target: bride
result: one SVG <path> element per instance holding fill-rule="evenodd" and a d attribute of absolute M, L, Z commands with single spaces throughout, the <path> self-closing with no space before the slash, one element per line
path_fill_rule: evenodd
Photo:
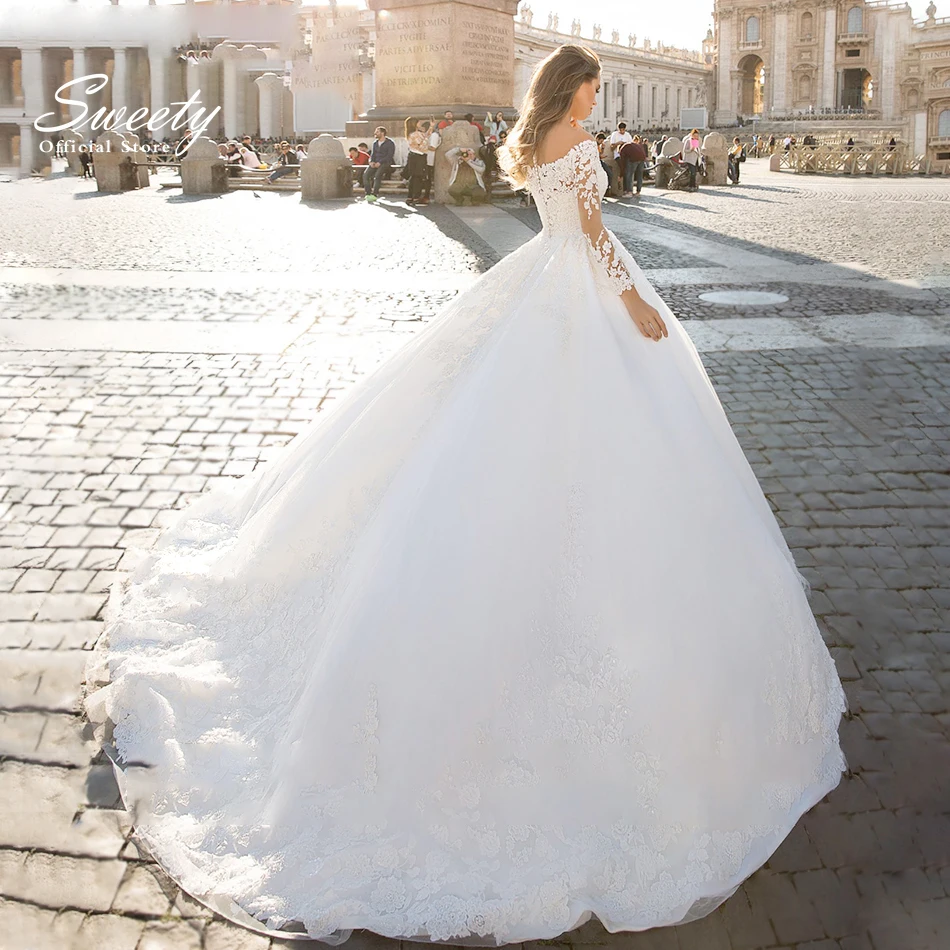
<path fill-rule="evenodd" d="M 711 912 L 771 855 L 803 814 L 838 784 L 845 766 L 837 737 L 844 693 L 805 597 L 804 583 L 690 339 L 600 216 L 606 182 L 595 141 L 580 128 L 599 92 L 600 62 L 584 47 L 565 44 L 540 63 L 501 158 L 506 175 L 534 195 L 544 229 L 447 305 L 440 315 L 253 474 L 212 490 L 179 512 L 135 570 L 111 592 L 99 671 L 90 670 L 86 711 L 100 725 L 140 839 L 182 888 L 232 919 L 263 932 L 343 943 L 356 927 L 405 939 L 491 946 L 559 936 L 596 916 L 611 933 L 682 923 Z"/>

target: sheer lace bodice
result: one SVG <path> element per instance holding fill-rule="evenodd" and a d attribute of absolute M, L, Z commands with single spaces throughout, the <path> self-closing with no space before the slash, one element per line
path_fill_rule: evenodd
<path fill-rule="evenodd" d="M 596 140 L 584 139 L 558 159 L 531 167 L 528 174 L 528 188 L 535 199 L 545 232 L 551 236 L 586 237 L 596 262 L 601 268 L 612 290 L 618 294 L 635 286 L 630 270 L 622 259 L 618 239 L 601 222 L 601 202 L 608 185 L 607 175 L 602 166 Z"/>

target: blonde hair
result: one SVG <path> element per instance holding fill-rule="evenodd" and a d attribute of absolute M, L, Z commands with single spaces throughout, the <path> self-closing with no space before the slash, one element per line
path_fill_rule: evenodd
<path fill-rule="evenodd" d="M 504 179 L 519 188 L 525 184 L 529 167 L 534 164 L 537 151 L 545 136 L 566 114 L 578 89 L 585 82 L 599 77 L 601 70 L 600 62 L 595 52 L 583 45 L 565 44 L 558 47 L 539 64 L 520 107 L 517 122 L 509 131 L 504 144 L 497 149 L 496 157 Z"/>

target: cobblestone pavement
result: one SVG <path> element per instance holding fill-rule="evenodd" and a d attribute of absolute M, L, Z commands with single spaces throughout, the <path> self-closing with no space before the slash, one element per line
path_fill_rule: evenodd
<path fill-rule="evenodd" d="M 199 202 L 176 201 L 160 191 L 97 198 L 85 183 L 65 179 L 0 185 L 6 237 L 0 258 L 0 784 L 0 950 L 250 950 L 302 944 L 267 940 L 224 921 L 180 893 L 137 846 L 107 764 L 77 714 L 82 667 L 99 633 L 109 584 L 160 531 L 170 512 L 217 482 L 252 470 L 431 317 L 446 300 L 499 255 L 446 208 L 414 214 L 403 205 L 302 207 L 296 197 L 237 194 Z M 712 916 L 683 927 L 610 935 L 594 922 L 560 939 L 525 945 L 645 950 L 940 950 L 950 946 L 950 381 L 948 346 L 903 346 L 897 340 L 882 348 L 854 345 L 703 350 L 703 360 L 802 569 L 813 583 L 811 602 L 843 678 L 851 709 L 841 734 L 852 773 L 800 822 L 770 861 Z M 705 327 L 750 313 L 698 299 L 711 289 L 778 290 L 791 299 L 784 309 L 756 308 L 754 313 L 818 316 L 842 311 L 950 320 L 946 284 L 919 282 L 947 272 L 932 236 L 950 232 L 950 189 L 945 182 L 815 180 L 762 174 L 747 162 L 749 185 L 689 195 L 645 192 L 639 208 L 612 203 L 608 219 L 689 326 Z M 357 931 L 349 950 L 396 950 L 396 942 Z M 865 216 L 886 202 L 891 251 Z M 13 325 L 38 327 L 32 348 L 16 342 Z M 206 333 L 204 348 L 186 352 L 191 327 Z M 510 212 L 529 223 L 533 210 Z"/>

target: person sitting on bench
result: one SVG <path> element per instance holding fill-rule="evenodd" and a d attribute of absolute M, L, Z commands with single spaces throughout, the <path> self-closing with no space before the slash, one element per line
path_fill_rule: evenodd
<path fill-rule="evenodd" d="M 268 177 L 269 181 L 273 182 L 286 175 L 299 171 L 299 164 L 295 150 L 291 149 L 288 142 L 282 141 L 279 146 L 280 150 L 275 164 L 274 169 Z"/>

